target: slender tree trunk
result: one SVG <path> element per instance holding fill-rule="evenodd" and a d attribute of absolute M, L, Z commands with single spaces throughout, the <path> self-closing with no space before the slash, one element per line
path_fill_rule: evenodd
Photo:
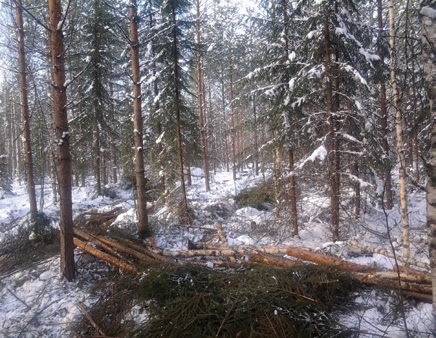
<path fill-rule="evenodd" d="M 202 90 L 203 86 L 202 61 L 201 53 L 200 20 L 200 0 L 196 0 L 196 23 L 197 63 L 197 94 L 198 102 L 199 120 L 200 138 L 202 151 L 203 161 L 203 165 L 205 176 L 205 190 L 210 192 L 209 175 L 209 167 L 207 150 L 206 143 L 205 127 L 203 113 L 204 99 L 203 95 L 204 91 Z"/>
<path fill-rule="evenodd" d="M 388 130 L 387 112 L 386 93 L 386 86 L 383 80 L 380 84 L 380 94 L 381 116 L 381 127 L 382 147 L 384 151 L 384 157 L 389 158 Z M 384 169 L 385 192 L 386 202 L 386 209 L 391 210 L 393 206 L 392 186 L 391 179 L 391 170 L 390 166 Z M 380 44 L 383 38 L 383 13 L 382 0 L 378 0 L 378 37 Z M 384 66 L 384 55 L 382 50 L 380 47 L 379 51 L 380 63 Z"/>
<path fill-rule="evenodd" d="M 253 113 L 254 134 L 254 147 L 255 167 L 255 175 L 258 176 L 259 174 L 259 149 L 257 127 L 257 107 L 256 96 L 254 93 L 252 97 Z"/>
<path fill-rule="evenodd" d="M 333 115 L 333 80 L 331 56 L 329 22 L 327 17 L 324 24 L 324 36 L 325 58 L 326 86 L 327 115 L 328 125 L 327 141 L 328 153 L 328 176 L 330 187 L 330 198 L 331 220 L 332 241 L 339 241 L 339 190 L 337 185 L 336 158 L 336 153 L 337 149 L 335 149 L 336 144 L 335 133 L 335 121 Z M 326 16 L 327 14 L 327 8 L 326 10 Z"/>
<path fill-rule="evenodd" d="M 231 72 L 230 77 L 230 100 L 231 120 L 231 128 L 232 126 L 231 135 L 232 159 L 233 180 L 236 181 L 236 154 L 235 133 L 235 119 L 234 115 L 233 98 L 234 93 L 233 90 L 233 75 Z"/>
<path fill-rule="evenodd" d="M 67 105 L 67 98 L 65 85 L 64 51 L 61 15 L 62 8 L 60 0 L 49 0 L 50 30 L 50 38 L 52 66 L 54 120 L 55 124 L 58 149 L 59 173 L 60 213 L 61 260 L 60 265 L 62 275 L 69 281 L 74 279 L 75 273 L 73 233 L 71 181 L 72 181 L 71 161 L 69 139 Z"/>
<path fill-rule="evenodd" d="M 290 185 L 290 189 L 289 193 L 290 195 L 291 215 L 291 219 L 293 227 L 293 236 L 298 235 L 298 219 L 297 210 L 296 185 L 294 171 L 294 154 L 291 143 L 287 146 L 289 147 L 288 153 L 289 157 Z M 282 0 L 283 7 L 283 11 L 285 43 L 285 59 L 289 61 L 289 39 L 288 41 L 289 33 L 289 20 L 288 13 L 287 0 Z M 289 71 L 290 70 L 286 69 L 285 76 L 285 82 L 287 85 L 290 81 L 290 76 Z"/>
<path fill-rule="evenodd" d="M 118 181 L 117 168 L 117 153 L 115 135 L 114 133 L 111 134 L 110 149 L 110 160 L 109 162 L 111 166 L 111 171 L 112 181 L 115 185 Z M 110 83 L 110 91 L 111 103 L 110 108 L 111 106 L 112 119 L 115 119 L 116 111 L 115 113 L 114 94 L 113 85 L 114 84 Z"/>
<path fill-rule="evenodd" d="M 48 117 L 48 121 L 47 130 L 49 142 L 49 147 L 50 175 L 52 195 L 52 202 L 57 204 L 58 200 L 58 178 L 56 172 L 57 171 L 56 164 L 56 143 L 55 145 L 56 131 L 54 121 L 54 115 L 52 111 L 50 111 L 49 104 L 47 104 Z M 50 50 L 49 46 L 50 42 L 49 40 L 47 44 L 49 58 L 46 59 L 46 94 L 47 102 L 53 101 L 49 93 L 52 91 L 51 87 L 50 54 Z"/>
<path fill-rule="evenodd" d="M 22 12 L 23 10 L 21 0 L 16 0 L 16 20 L 18 32 L 18 50 L 19 68 L 20 78 L 21 100 L 21 108 L 23 128 L 23 134 L 22 134 L 24 150 L 24 161 L 27 180 L 27 186 L 29 199 L 30 213 L 33 220 L 36 216 L 38 211 L 37 208 L 33 169 L 33 159 L 31 145 L 30 122 L 27 87 L 26 66 L 26 62 L 24 40 L 24 33 Z"/>
<path fill-rule="evenodd" d="M 226 171 L 229 172 L 229 152 L 227 131 L 226 110 L 225 98 L 225 94 L 224 77 L 223 70 L 222 68 L 221 81 L 221 88 L 222 102 L 223 120 L 224 140 L 225 151 L 224 156 L 226 168 Z"/>
<path fill-rule="evenodd" d="M 131 51 L 132 71 L 133 87 L 134 103 L 133 107 L 134 111 L 134 133 L 135 155 L 135 167 L 136 189 L 138 205 L 138 234 L 140 238 L 144 238 L 148 234 L 149 229 L 146 200 L 145 181 L 144 156 L 143 151 L 143 124 L 141 106 L 141 89 L 140 76 L 139 53 L 139 47 L 137 21 L 137 7 L 136 0 L 130 0 L 130 9 L 129 13 L 130 25 L 130 37 Z"/>
<path fill-rule="evenodd" d="M 175 7 L 172 1 L 172 18 L 174 27 L 173 30 L 173 45 L 174 67 L 174 77 L 176 82 L 175 89 L 175 97 L 177 109 L 176 110 L 176 126 L 177 142 L 178 154 L 179 166 L 180 178 L 182 194 L 182 212 L 184 216 L 186 224 L 190 223 L 190 219 L 187 200 L 185 184 L 184 171 L 183 146 L 182 136 L 181 129 L 181 120 L 180 103 L 182 99 L 180 90 L 181 90 L 180 82 L 179 65 L 178 37 L 177 28 L 177 17 Z"/>
<path fill-rule="evenodd" d="M 422 7 L 421 13 L 422 17 L 422 33 L 423 31 L 422 41 L 424 61 L 425 80 L 428 94 L 430 101 L 431 121 L 433 121 L 430 146 L 429 152 L 430 156 L 430 163 L 427 171 L 429 176 L 427 187 L 427 215 L 428 237 L 429 257 L 431 269 L 433 304 L 433 336 L 436 336 L 436 123 L 433 122 L 436 121 L 436 74 L 435 70 L 436 60 L 434 50 L 436 43 L 436 4 L 432 1 L 427 0 L 420 3 Z"/>
<path fill-rule="evenodd" d="M 410 254 L 409 241 L 409 226 L 408 213 L 407 198 L 406 183 L 405 160 L 405 152 L 403 140 L 402 115 L 399 105 L 399 97 L 396 79 L 396 60 L 395 41 L 394 18 L 393 0 L 389 0 L 389 19 L 390 41 L 390 56 L 391 62 L 390 66 L 392 89 L 394 100 L 393 104 L 395 112 L 396 136 L 397 137 L 396 144 L 398 160 L 399 172 L 400 195 L 401 213 L 403 232 L 403 254 L 404 258 L 409 258 Z"/>

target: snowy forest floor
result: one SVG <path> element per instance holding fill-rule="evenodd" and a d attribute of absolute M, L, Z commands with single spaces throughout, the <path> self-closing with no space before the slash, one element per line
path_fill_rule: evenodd
<path fill-rule="evenodd" d="M 357 254 L 351 243 L 353 239 L 361 244 L 391 251 L 391 245 L 386 232 L 389 226 L 397 253 L 401 255 L 401 224 L 398 202 L 393 210 L 384 212 L 374 196 L 363 194 L 362 213 L 358 220 L 345 211 L 351 209 L 352 197 L 343 192 L 341 222 L 343 241 L 334 243 L 329 241 L 330 235 L 328 221 L 328 193 L 308 188 L 301 189 L 298 207 L 300 234 L 293 238 L 288 211 L 283 202 L 278 206 L 274 203 L 266 204 L 262 211 L 249 206 L 238 206 L 235 200 L 241 192 L 264 184 L 262 175 L 256 176 L 249 170 L 238 173 L 238 180 L 233 182 L 231 173 L 220 171 L 213 177 L 210 193 L 205 191 L 202 170 L 193 168 L 193 186 L 188 188 L 188 197 L 193 213 L 193 226 L 179 225 L 173 209 L 164 206 L 156 207 L 150 218 L 157 246 L 163 250 L 186 250 L 188 240 L 192 242 L 212 242 L 220 240 L 216 235 L 216 222 L 221 223 L 223 233 L 230 246 L 285 246 L 305 247 L 357 263 L 385 269 L 393 269 L 394 261 L 379 254 Z M 99 300 L 100 295 L 93 291 L 93 285 L 106 277 L 111 268 L 76 249 L 77 277 L 75 282 L 67 282 L 59 278 L 59 255 L 48 252 L 44 260 L 14 270 L 0 271 L 0 337 L 66 337 L 71 335 L 71 330 L 82 318 L 78 303 L 89 309 Z M 359 309 L 341 318 L 341 324 L 359 329 L 359 337 L 406 337 L 405 327 L 401 316 L 396 311 L 394 298 L 376 291 L 363 293 L 354 299 Z M 121 185 L 113 185 L 107 188 L 112 197 L 96 197 L 91 182 L 87 187 L 73 187 L 73 208 L 76 216 L 82 212 L 94 210 L 104 212 L 119 207 L 126 211 L 110 226 L 135 232 L 135 206 L 132 189 L 127 190 Z M 11 193 L 5 193 L 0 201 L 0 246 L 18 235 L 26 225 L 28 214 L 28 200 L 24 184 L 14 182 Z M 412 258 L 428 264 L 425 192 L 409 190 Z M 410 302 L 406 308 L 407 327 L 411 337 L 429 337 L 432 324 L 432 308 L 430 304 Z M 47 182 L 42 194 L 41 185 L 37 186 L 38 199 L 44 203 L 43 212 L 51 219 L 53 227 L 57 227 L 59 206 L 52 203 L 50 186 Z M 136 321 L 147 320 L 146 312 L 141 313 L 136 306 L 129 314 Z M 203 263 L 209 267 L 213 267 L 213 258 Z"/>

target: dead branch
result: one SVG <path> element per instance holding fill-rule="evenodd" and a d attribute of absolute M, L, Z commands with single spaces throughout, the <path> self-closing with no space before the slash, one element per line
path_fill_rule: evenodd
<path fill-rule="evenodd" d="M 106 337 L 106 335 L 104 333 L 89 314 L 80 302 L 77 302 L 76 304 L 77 306 L 85 316 L 94 328 L 102 337 Z"/>

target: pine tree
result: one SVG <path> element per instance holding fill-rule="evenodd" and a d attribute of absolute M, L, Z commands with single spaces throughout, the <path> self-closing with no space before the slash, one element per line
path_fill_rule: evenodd
<path fill-rule="evenodd" d="M 60 0 L 49 0 L 50 26 L 50 36 L 51 56 L 53 87 L 53 99 L 54 117 L 58 149 L 59 173 L 60 213 L 61 267 L 61 275 L 71 282 L 75 275 L 72 209 L 72 193 L 71 189 L 72 185 L 71 160 L 70 151 L 67 106 L 67 100 L 65 84 L 65 74 L 64 55 L 63 34 L 62 29 L 64 21 L 62 21 L 62 8 Z"/>

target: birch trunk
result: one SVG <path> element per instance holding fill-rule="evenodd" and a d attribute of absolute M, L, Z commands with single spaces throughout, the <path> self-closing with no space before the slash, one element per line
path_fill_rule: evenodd
<path fill-rule="evenodd" d="M 399 97 L 396 79 L 396 59 L 395 40 L 394 15 L 393 0 L 389 0 L 389 15 L 390 45 L 390 56 L 391 60 L 390 69 L 392 89 L 394 100 L 393 104 L 395 112 L 396 138 L 396 147 L 398 159 L 400 192 L 401 216 L 403 231 L 403 258 L 410 258 L 409 237 L 409 226 L 408 213 L 407 198 L 406 183 L 405 160 L 405 152 L 403 140 L 402 115 L 399 105 Z"/>

